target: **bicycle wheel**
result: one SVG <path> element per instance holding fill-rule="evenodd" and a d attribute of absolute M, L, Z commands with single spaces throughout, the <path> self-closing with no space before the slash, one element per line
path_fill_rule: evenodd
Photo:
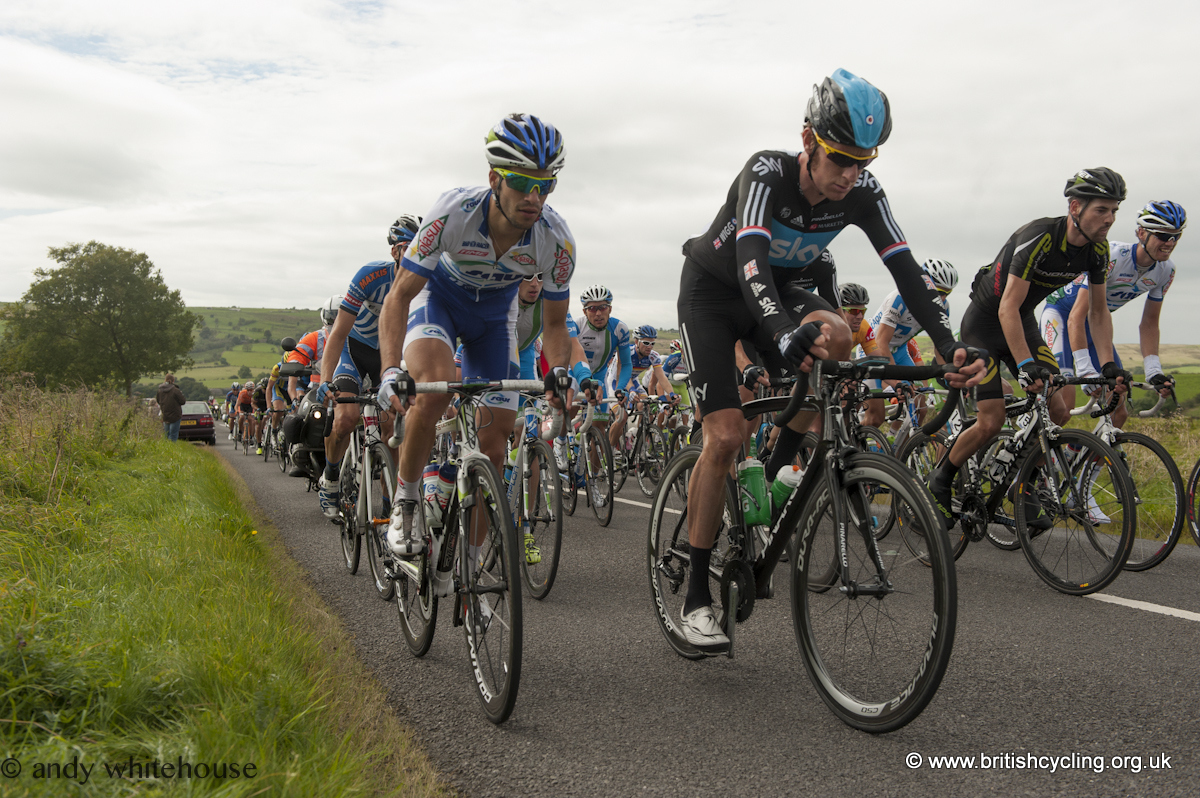
<path fill-rule="evenodd" d="M 343 459 L 339 476 L 340 539 L 344 565 L 350 574 L 356 574 L 359 566 L 361 550 L 361 539 L 357 525 L 357 507 L 359 487 L 359 475 L 358 438 L 357 434 L 351 438 L 350 444 Z"/>
<path fill-rule="evenodd" d="M 396 575 L 395 598 L 402 634 L 411 653 L 418 658 L 424 656 L 430 648 L 436 627 L 438 602 L 433 583 L 437 564 L 430 556 L 434 548 L 434 534 L 422 524 L 425 534 L 425 545 L 423 553 L 414 557 L 394 560 L 393 567 Z M 458 500 L 455 494 L 448 509 L 446 529 L 452 529 L 457 527 Z M 445 533 L 440 533 L 439 539 L 443 548 L 452 539 Z"/>
<path fill-rule="evenodd" d="M 701 445 L 690 445 L 681 449 L 668 465 L 652 504 L 647 541 L 647 570 L 655 613 L 659 627 L 671 648 L 679 655 L 689 659 L 701 659 L 706 655 L 688 642 L 681 630 L 681 611 L 686 598 L 690 567 L 690 546 L 688 536 L 687 506 L 691 474 L 701 451 Z M 719 526 L 710 564 L 710 589 L 714 598 L 721 596 L 720 579 L 729 548 L 729 530 L 736 518 L 736 500 L 727 485 L 725 507 Z"/>
<path fill-rule="evenodd" d="M 874 532 L 877 538 L 883 538 L 894 526 L 895 518 L 890 495 L 886 490 L 886 486 L 881 486 L 879 491 L 871 495 L 871 516 Z M 888 456 L 893 454 L 892 448 L 886 437 L 876 426 L 860 426 L 855 433 L 858 446 L 861 451 Z"/>
<path fill-rule="evenodd" d="M 391 601 L 395 593 L 394 574 L 392 570 L 392 555 L 386 544 L 386 535 L 397 484 L 397 473 L 389 450 L 382 443 L 373 443 L 364 453 L 363 471 L 364 478 L 357 505 L 357 524 L 365 539 L 368 563 L 378 595 L 385 601 Z"/>
<path fill-rule="evenodd" d="M 593 427 L 587 431 L 583 448 L 580 455 L 584 460 L 587 473 L 586 488 L 586 498 L 601 526 L 607 526 L 611 522 L 615 493 L 613 463 L 613 454 L 605 433 L 597 428 Z"/>
<path fill-rule="evenodd" d="M 263 430 L 262 437 L 262 443 L 261 448 L 263 452 L 262 456 L 265 462 L 269 461 L 272 452 L 273 430 L 273 426 L 268 426 Z"/>
<path fill-rule="evenodd" d="M 574 436 L 568 440 L 568 468 L 564 471 L 559 470 L 559 477 L 562 488 L 563 504 L 563 510 L 566 515 L 573 516 L 577 503 L 576 469 L 578 462 L 578 451 Z"/>
<path fill-rule="evenodd" d="M 628 453 L 620 452 L 613 450 L 611 458 L 614 464 L 613 477 L 613 488 L 614 492 L 619 492 L 623 487 L 628 476 L 630 468 L 630 460 L 638 456 L 637 450 L 632 450 Z M 621 445 L 624 446 L 624 436 L 621 437 Z M 612 450 L 611 441 L 608 447 Z"/>
<path fill-rule="evenodd" d="M 550 446 L 544 441 L 538 440 L 526 445 L 526 454 L 531 466 L 530 478 L 521 481 L 526 498 L 521 505 L 521 533 L 522 543 L 521 571 L 531 595 L 540 600 L 547 596 L 553 585 L 559 561 L 562 529 L 562 487 Z"/>
<path fill-rule="evenodd" d="M 290 447 L 286 440 L 281 433 L 278 439 L 278 463 L 281 473 L 287 474 L 291 465 Z"/>
<path fill-rule="evenodd" d="M 1015 511 L 1012 500 L 1013 493 L 1011 489 L 1013 482 L 1009 480 L 1004 496 L 990 518 L 985 531 L 985 538 L 999 549 L 1010 551 L 1014 551 L 1020 548 L 1020 541 L 1016 534 Z M 976 465 L 979 470 L 981 495 L 984 503 L 988 501 L 993 491 L 999 486 L 994 484 L 987 472 L 993 460 L 1003 444 L 1015 434 L 1012 430 L 1003 429 L 993 439 L 973 455 Z"/>
<path fill-rule="evenodd" d="M 824 571 L 833 534 L 831 494 L 825 480 L 815 483 L 799 523 L 792 596 L 794 626 L 805 667 L 816 690 L 837 717 L 854 728 L 873 733 L 891 732 L 914 720 L 933 698 L 949 663 L 955 633 L 957 604 L 955 570 L 944 536 L 938 533 L 943 526 L 926 489 L 896 459 L 868 453 L 850 454 L 844 474 L 842 502 L 847 521 L 848 588 L 829 590 L 810 584 L 810 572 Z M 884 570 L 880 573 L 868 548 L 874 541 L 868 515 L 860 497 L 886 487 L 905 519 L 921 530 L 921 537 L 928 542 L 925 563 L 901 546 L 880 544 L 877 551 Z M 872 588 L 878 589 L 876 596 L 863 592 Z"/>
<path fill-rule="evenodd" d="M 1121 432 L 1116 435 L 1114 447 L 1121 457 L 1132 482 L 1137 510 L 1137 532 L 1124 570 L 1143 571 L 1152 568 L 1167 558 L 1177 544 L 1182 531 L 1187 510 L 1187 499 L 1182 477 L 1173 458 L 1160 443 L 1144 434 L 1133 432 Z"/>
<path fill-rule="evenodd" d="M 906 464 L 914 476 L 922 485 L 926 485 L 930 476 L 945 451 L 946 436 L 940 430 L 931 436 L 919 431 L 908 438 L 895 458 Z M 908 522 L 912 519 L 900 516 L 904 543 L 911 552 L 924 560 L 929 543 L 924 537 L 925 528 L 918 524 Z M 956 561 L 965 550 L 970 539 L 961 521 L 943 536 L 953 557 Z M 961 480 L 956 480 L 956 487 L 961 487 Z M 961 493 L 956 497 L 961 505 Z"/>
<path fill-rule="evenodd" d="M 462 610 L 474 687 L 489 720 L 498 724 L 508 718 L 516 702 L 520 678 L 522 654 L 522 615 L 519 562 L 523 548 L 518 545 L 501 478 L 490 461 L 472 458 L 468 463 L 467 481 L 475 501 L 463 509 L 465 516 L 461 527 L 469 537 L 482 536 L 476 545 L 468 546 L 466 540 L 459 540 L 460 572 L 463 576 Z"/>
<path fill-rule="evenodd" d="M 1200 516 L 1197 512 L 1196 504 L 1197 498 L 1197 486 L 1200 482 L 1200 459 L 1198 459 L 1191 472 L 1187 485 L 1186 495 L 1188 519 L 1188 525 L 1195 543 L 1200 548 Z"/>
<path fill-rule="evenodd" d="M 1132 486 L 1118 454 L 1098 437 L 1079 430 L 1061 430 L 1049 444 L 1044 464 L 1040 447 L 1022 460 L 1015 489 L 1016 531 L 1027 559 L 1037 575 L 1056 590 L 1072 595 L 1086 595 L 1103 589 L 1119 575 L 1129 555 L 1136 529 L 1136 516 Z M 1030 528 L 1030 501 L 1040 502 L 1042 512 L 1052 525 L 1048 529 Z M 1096 512 L 1108 519 L 1108 523 L 1094 523 Z"/>
<path fill-rule="evenodd" d="M 646 431 L 641 447 L 641 458 L 636 471 L 639 487 L 645 496 L 652 497 L 661 478 L 666 460 L 666 445 L 662 433 L 656 428 L 650 427 Z"/>

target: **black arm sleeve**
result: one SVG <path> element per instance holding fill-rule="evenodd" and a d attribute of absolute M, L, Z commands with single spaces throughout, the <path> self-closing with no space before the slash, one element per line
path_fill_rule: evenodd
<path fill-rule="evenodd" d="M 770 231 L 773 204 L 782 175 L 770 170 L 760 175 L 752 169 L 759 157 L 756 153 L 744 168 L 739 179 L 736 217 L 739 222 L 736 244 L 737 277 L 744 301 L 759 325 L 768 331 L 773 340 L 795 327 L 782 305 L 769 265 Z"/>
<path fill-rule="evenodd" d="M 821 253 L 821 258 L 828 266 L 827 275 L 820 280 L 816 287 L 820 296 L 827 301 L 836 309 L 841 308 L 840 293 L 840 286 L 837 278 L 835 261 L 831 252 L 827 249 Z"/>

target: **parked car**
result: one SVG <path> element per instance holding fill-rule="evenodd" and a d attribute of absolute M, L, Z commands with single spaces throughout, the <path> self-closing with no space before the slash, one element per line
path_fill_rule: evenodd
<path fill-rule="evenodd" d="M 204 401 L 189 401 L 183 404 L 179 435 L 180 440 L 198 440 L 203 441 L 210 445 L 216 445 L 216 434 L 213 416 L 211 410 Z"/>

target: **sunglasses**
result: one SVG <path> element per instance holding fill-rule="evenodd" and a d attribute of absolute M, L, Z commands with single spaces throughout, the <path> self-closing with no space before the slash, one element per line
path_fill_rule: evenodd
<path fill-rule="evenodd" d="M 842 310 L 847 313 L 861 313 L 865 314 L 866 310 L 866 306 L 852 306 L 848 307 L 844 306 L 843 305 Z"/>
<path fill-rule="evenodd" d="M 531 275 L 526 275 L 521 279 L 525 282 L 532 282 L 536 281 L 541 282 L 542 280 L 542 274 L 533 274 Z"/>
<path fill-rule="evenodd" d="M 813 133 L 817 142 L 823 149 L 826 155 L 832 163 L 841 168 L 854 167 L 861 169 L 870 164 L 878 155 L 878 147 L 874 148 L 868 156 L 856 156 L 833 147 L 821 138 L 814 128 Z"/>
<path fill-rule="evenodd" d="M 502 177 L 504 181 L 509 187 L 522 194 L 538 193 L 544 196 L 552 192 L 557 184 L 557 177 L 539 178 L 530 176 L 493 166 L 492 170 Z"/>
<path fill-rule="evenodd" d="M 589 312 L 596 311 L 607 310 L 611 308 L 611 304 L 602 304 L 600 305 L 593 305 L 584 307 L 584 312 Z"/>
<path fill-rule="evenodd" d="M 1182 231 L 1170 233 L 1159 231 L 1154 231 L 1150 233 L 1152 235 L 1163 243 L 1169 243 L 1177 241 L 1182 235 Z"/>

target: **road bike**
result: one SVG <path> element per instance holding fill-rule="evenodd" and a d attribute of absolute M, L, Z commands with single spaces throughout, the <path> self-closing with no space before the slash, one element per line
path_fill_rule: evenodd
<path fill-rule="evenodd" d="M 461 398 L 454 418 L 438 422 L 436 434 L 454 433 L 457 437 L 455 486 L 443 515 L 430 517 L 437 523 L 425 523 L 424 513 L 417 513 L 419 534 L 424 544 L 422 554 L 392 558 L 400 627 L 409 650 L 419 658 L 428 652 L 436 628 L 438 599 L 454 598 L 453 626 L 464 626 L 474 690 L 488 719 L 496 724 L 508 719 L 515 705 L 521 676 L 523 638 L 520 561 L 525 549 L 518 542 L 502 476 L 479 447 L 476 413 L 484 393 L 492 391 L 541 391 L 544 383 L 534 380 L 506 380 L 493 382 L 444 382 L 416 383 L 415 393 L 453 393 Z M 398 445 L 404 432 L 401 420 L 389 445 Z"/>
<path fill-rule="evenodd" d="M 547 441 L 556 437 L 562 429 L 561 413 L 552 414 L 556 427 L 540 433 L 543 411 L 532 396 L 526 396 L 523 415 L 518 418 L 519 428 L 513 433 L 517 442 L 512 451 L 516 459 L 510 455 L 511 474 L 507 474 L 509 506 L 512 510 L 518 541 L 523 544 L 521 571 L 527 588 L 535 599 L 544 599 L 552 588 L 559 564 L 563 518 L 562 486 L 553 452 Z"/>
<path fill-rule="evenodd" d="M 1137 524 L 1132 483 L 1119 455 L 1101 439 L 1083 430 L 1063 429 L 1050 421 L 1049 392 L 1071 384 L 1116 384 L 1103 378 L 1065 378 L 1055 374 L 1046 381 L 1044 390 L 1022 399 L 1006 399 L 1006 416 L 1012 420 L 1024 416 L 1013 432 L 1002 431 L 959 468 L 953 488 L 949 545 L 956 560 L 971 542 L 988 537 L 1001 548 L 1013 548 L 1013 536 L 1037 576 L 1058 591 L 1076 596 L 1098 592 L 1118 577 L 1129 555 Z M 960 434 L 975 423 L 975 417 L 964 420 L 959 431 L 946 438 L 943 433 L 914 435 L 896 456 L 925 481 L 947 455 Z M 918 548 L 925 543 L 909 534 L 904 542 Z"/>
<path fill-rule="evenodd" d="M 954 565 L 929 492 L 893 456 L 861 451 L 847 433 L 854 426 L 842 417 L 855 412 L 855 404 L 842 401 L 848 387 L 869 379 L 928 379 L 948 372 L 943 366 L 914 367 L 820 361 L 813 368 L 814 404 L 805 406 L 822 414 L 822 432 L 803 477 L 781 506 L 775 507 L 765 536 L 746 525 L 737 484 L 727 476 L 724 507 L 708 574 L 721 604 L 719 617 L 730 640 L 728 655 L 733 657 L 736 623 L 749 619 L 757 600 L 773 596 L 772 575 L 786 547 L 793 544 L 791 603 L 794 629 L 802 658 L 814 688 L 839 720 L 872 734 L 895 730 L 914 720 L 932 699 L 945 672 L 953 646 L 957 605 Z M 689 578 L 688 498 L 691 473 L 700 455 L 700 446 L 686 446 L 670 462 L 653 500 L 647 543 L 647 570 L 655 616 L 670 647 L 683 657 L 697 659 L 706 655 L 687 641 L 678 624 Z M 878 541 L 871 505 L 882 490 L 904 514 L 905 522 L 928 543 L 919 556 L 904 546 Z M 792 396 L 751 401 L 742 407 L 746 419 L 764 412 L 778 412 L 776 423 L 784 426 L 801 407 L 807 389 L 802 379 Z M 946 420 L 940 416 L 929 423 L 934 430 Z"/>
<path fill-rule="evenodd" d="M 567 446 L 568 460 L 566 471 L 560 470 L 564 512 L 568 515 L 574 515 L 578 500 L 577 491 L 583 489 L 585 503 L 591 507 L 600 526 L 608 526 L 612 518 L 615 491 L 613 452 L 607 437 L 607 430 L 594 426 L 596 407 L 603 405 L 612 405 L 619 400 L 608 398 L 592 403 L 582 399 L 576 401 L 576 406 L 584 409 L 575 419 L 577 426 L 573 433 L 569 433 Z"/>

